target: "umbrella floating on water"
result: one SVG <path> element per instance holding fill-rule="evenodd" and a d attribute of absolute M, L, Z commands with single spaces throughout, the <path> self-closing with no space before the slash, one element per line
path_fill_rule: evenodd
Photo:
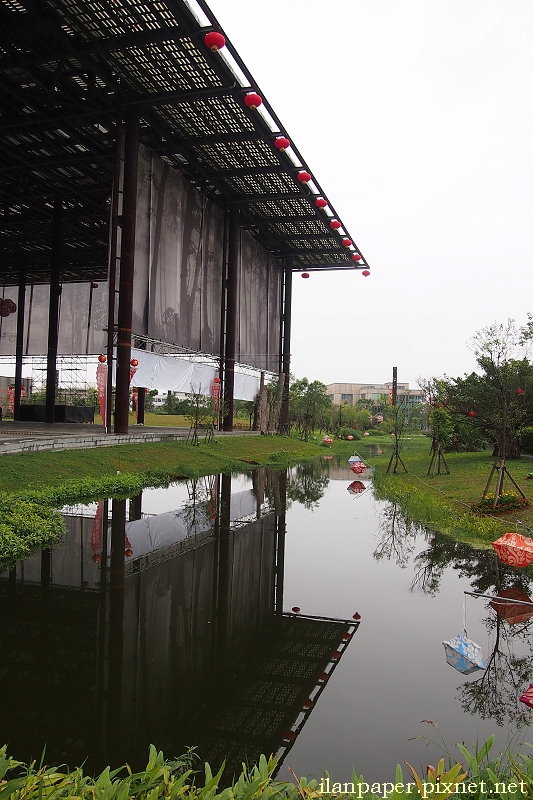
<path fill-rule="evenodd" d="M 499 557 L 505 564 L 516 567 L 526 567 L 533 562 L 533 539 L 514 532 L 506 532 L 499 539 L 492 543 L 492 545 Z"/>

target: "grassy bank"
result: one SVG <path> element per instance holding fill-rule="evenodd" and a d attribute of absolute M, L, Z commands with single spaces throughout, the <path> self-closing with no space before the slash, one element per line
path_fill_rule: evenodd
<path fill-rule="evenodd" d="M 392 451 L 391 438 L 376 438 L 372 437 L 355 443 L 355 449 L 376 468 L 375 489 L 377 497 L 399 503 L 407 516 L 436 530 L 450 535 L 459 540 L 480 546 L 489 546 L 490 542 L 507 530 L 518 530 L 524 533 L 533 528 L 533 506 L 503 515 L 479 517 L 470 511 L 470 504 L 480 500 L 494 460 L 489 451 L 469 453 L 450 453 L 445 456 L 450 472 L 428 477 L 430 438 L 423 436 L 413 436 L 403 440 L 400 454 L 408 471 L 404 472 L 400 463 L 396 474 L 385 475 Z M 533 460 L 522 458 L 506 462 L 510 472 L 526 494 L 533 500 L 533 483 L 525 477 L 533 470 Z M 335 449 L 349 452 L 347 443 L 335 443 Z M 370 452 L 377 447 L 383 451 L 380 455 Z"/>
<path fill-rule="evenodd" d="M 216 444 L 204 444 L 194 447 L 183 442 L 164 442 L 52 452 L 47 451 L 5 456 L 0 461 L 0 492 L 19 492 L 23 489 L 53 487 L 69 482 L 85 479 L 97 480 L 101 478 L 123 474 L 166 474 L 172 477 L 191 478 L 213 473 L 248 469 L 252 466 L 288 466 L 297 462 L 316 458 L 325 451 L 315 444 L 305 443 L 293 438 L 272 436 L 262 437 L 220 437 Z"/>

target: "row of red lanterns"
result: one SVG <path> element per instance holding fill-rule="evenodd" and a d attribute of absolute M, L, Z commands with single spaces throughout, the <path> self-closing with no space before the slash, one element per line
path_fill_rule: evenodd
<path fill-rule="evenodd" d="M 224 36 L 220 32 L 212 31 L 206 34 L 204 38 L 205 45 L 215 52 L 225 46 L 226 41 Z M 244 98 L 244 104 L 251 110 L 256 110 L 263 102 L 260 95 L 253 91 L 247 93 Z M 284 136 L 279 136 L 274 140 L 274 145 L 280 152 L 284 152 L 291 144 L 289 139 Z M 310 173 L 305 170 L 301 170 L 297 175 L 297 179 L 302 185 L 306 185 L 311 181 L 312 177 Z M 319 197 L 315 202 L 315 206 L 320 209 L 325 208 L 328 204 L 326 199 Z M 337 230 L 342 226 L 340 221 L 334 219 L 330 223 L 331 230 Z M 342 238 L 342 245 L 347 248 L 353 244 L 349 238 Z M 357 262 L 362 260 L 361 254 L 353 253 L 351 259 Z M 362 275 L 368 276 L 370 273 L 366 269 Z M 308 273 L 303 273 L 303 277 L 309 277 Z"/>
<path fill-rule="evenodd" d="M 106 363 L 107 359 L 106 355 L 102 354 L 98 356 L 98 361 L 103 364 Z M 139 363 L 137 359 L 136 358 L 132 358 L 130 362 L 130 366 L 133 367 L 137 367 Z"/>

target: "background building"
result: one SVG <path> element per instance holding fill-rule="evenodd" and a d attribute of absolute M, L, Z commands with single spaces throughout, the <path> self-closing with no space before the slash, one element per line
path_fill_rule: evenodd
<path fill-rule="evenodd" d="M 333 404 L 338 405 L 345 404 L 353 406 L 360 400 L 370 400 L 377 404 L 384 395 L 389 396 L 392 390 L 392 381 L 381 384 L 355 383 L 335 383 L 327 385 L 327 392 Z M 418 389 L 411 389 L 408 383 L 397 382 L 397 398 L 399 403 L 418 404 L 424 401 L 424 394 L 422 390 Z"/>

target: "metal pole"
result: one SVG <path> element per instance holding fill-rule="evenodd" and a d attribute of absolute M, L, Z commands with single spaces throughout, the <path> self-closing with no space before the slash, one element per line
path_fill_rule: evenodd
<path fill-rule="evenodd" d="M 228 248 L 227 296 L 226 315 L 225 369 L 224 390 L 224 408 L 223 431 L 233 431 L 234 395 L 234 376 L 236 341 L 237 304 L 237 285 L 240 256 L 240 224 L 238 207 L 232 206 L 229 213 Z"/>
<path fill-rule="evenodd" d="M 52 237 L 50 275 L 49 320 L 48 331 L 45 416 L 45 423 L 53 423 L 55 418 L 56 383 L 57 365 L 57 356 L 59 321 L 59 302 L 61 290 L 60 285 L 60 262 L 61 230 L 63 211 L 63 202 L 61 197 L 55 197 L 52 224 Z"/>
<path fill-rule="evenodd" d="M 144 425 L 145 419 L 145 400 L 147 389 L 144 387 L 138 387 L 137 394 L 137 425 Z"/>
<path fill-rule="evenodd" d="M 108 277 L 108 291 L 107 352 L 106 415 L 105 427 L 108 434 L 112 433 L 112 402 L 114 342 L 116 294 L 118 242 L 118 220 L 120 189 L 120 173 L 123 138 L 123 131 L 121 125 L 117 123 L 115 161 L 113 178 L 112 199 L 110 222 L 109 262 Z"/>
<path fill-rule="evenodd" d="M 139 112 L 130 107 L 126 110 L 125 125 L 123 204 L 119 293 L 115 411 L 115 434 L 128 433 L 131 344 L 133 308 L 133 288 L 135 245 L 135 234 L 137 195 L 138 153 L 139 145 Z"/>
<path fill-rule="evenodd" d="M 23 349 L 24 323 L 26 280 L 26 271 L 23 267 L 19 273 L 17 316 L 16 344 L 15 363 L 15 375 L 14 408 L 14 420 L 18 421 L 20 417 L 20 412 L 22 381 Z"/>
<path fill-rule="evenodd" d="M 283 329 L 282 371 L 284 375 L 284 381 L 283 396 L 280 417 L 280 432 L 285 433 L 289 433 L 289 400 L 290 378 L 290 357 L 291 335 L 292 290 L 292 262 L 290 257 L 286 257 L 284 267 L 284 286 Z"/>

